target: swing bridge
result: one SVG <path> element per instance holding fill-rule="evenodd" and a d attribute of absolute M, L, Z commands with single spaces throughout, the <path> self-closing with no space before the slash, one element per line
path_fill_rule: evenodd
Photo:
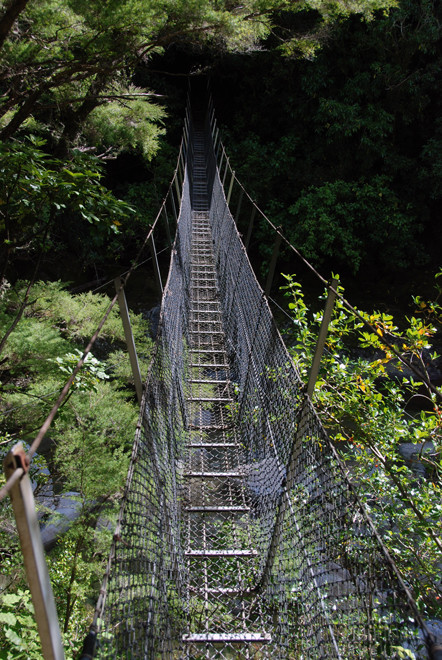
<path fill-rule="evenodd" d="M 156 346 L 146 386 L 120 515 L 93 628 L 97 635 L 96 658 L 238 659 L 355 659 L 402 658 L 414 652 L 416 658 L 440 657 L 431 652 L 431 640 L 410 593 L 380 539 L 312 405 L 309 390 L 302 381 L 277 330 L 266 297 L 253 272 L 229 206 L 231 187 L 225 193 L 227 166 L 220 148 L 212 107 L 204 114 L 188 109 L 182 146 L 181 186 L 176 175 L 175 205 L 178 219 L 168 278 L 163 294 Z"/>

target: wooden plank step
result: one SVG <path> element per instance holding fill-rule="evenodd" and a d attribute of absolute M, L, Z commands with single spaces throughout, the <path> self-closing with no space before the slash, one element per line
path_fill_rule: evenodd
<path fill-rule="evenodd" d="M 192 633 L 183 635 L 181 640 L 185 643 L 210 643 L 214 644 L 219 643 L 229 644 L 244 643 L 262 643 L 269 644 L 272 640 L 270 633 L 260 632 L 258 633 Z"/>

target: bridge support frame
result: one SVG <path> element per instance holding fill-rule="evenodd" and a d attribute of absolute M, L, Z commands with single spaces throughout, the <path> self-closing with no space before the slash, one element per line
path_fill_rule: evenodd
<path fill-rule="evenodd" d="M 138 402 L 141 404 L 143 389 L 141 376 L 137 354 L 132 330 L 126 298 L 124 290 L 124 285 L 120 277 L 117 277 L 114 281 L 116 290 L 118 295 L 118 302 L 127 346 L 137 395 Z"/>
<path fill-rule="evenodd" d="M 246 238 L 244 245 L 246 250 L 247 253 L 248 251 L 250 242 L 254 224 L 254 222 L 256 214 L 256 207 L 257 206 L 253 205 L 250 218 L 247 235 Z"/>
<path fill-rule="evenodd" d="M 44 660 L 64 660 L 64 654 L 56 607 L 48 572 L 40 531 L 35 509 L 35 503 L 30 479 L 27 472 L 29 464 L 26 460 L 26 456 L 22 444 L 18 442 L 4 459 L 4 471 L 7 480 L 19 467 L 23 468 L 24 474 L 11 488 L 10 495 L 17 526 L 28 583 L 30 588 Z"/>
<path fill-rule="evenodd" d="M 324 349 L 329 326 L 337 294 L 337 290 L 339 285 L 339 278 L 333 278 L 330 286 L 319 333 L 314 356 L 309 376 L 307 387 L 307 394 L 311 399 L 319 371 L 320 364 Z"/>
<path fill-rule="evenodd" d="M 272 256 L 265 288 L 265 294 L 267 298 L 269 298 L 273 282 L 276 266 L 279 255 L 282 236 L 280 232 L 280 228 L 278 226 L 278 232 L 275 241 Z"/>

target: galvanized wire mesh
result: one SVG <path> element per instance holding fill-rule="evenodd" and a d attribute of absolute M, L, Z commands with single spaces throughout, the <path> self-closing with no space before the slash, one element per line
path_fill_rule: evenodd
<path fill-rule="evenodd" d="M 269 307 L 253 273 L 229 209 L 215 162 L 208 125 L 198 121 L 189 125 L 187 163 L 177 233 L 163 302 L 155 355 L 151 366 L 108 576 L 107 595 L 102 609 L 98 656 L 104 658 L 346 658 L 400 658 L 400 647 L 412 649 L 417 657 L 427 657 L 423 635 L 413 616 L 413 604 L 396 574 L 315 413 L 273 321 Z"/>

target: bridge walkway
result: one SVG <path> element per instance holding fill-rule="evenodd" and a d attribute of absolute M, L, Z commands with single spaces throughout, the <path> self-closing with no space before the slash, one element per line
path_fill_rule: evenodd
<path fill-rule="evenodd" d="M 271 637 L 269 616 L 254 589 L 258 574 L 257 567 L 258 552 L 254 539 L 250 497 L 247 491 L 247 476 L 241 466 L 241 441 L 234 424 L 235 391 L 226 350 L 208 206 L 206 156 L 203 130 L 196 128 L 194 145 L 192 231 L 190 277 L 190 293 L 188 362 L 190 391 L 187 398 L 188 442 L 184 462 L 184 495 L 182 499 L 183 538 L 188 572 L 187 595 L 187 633 L 182 637 L 187 658 L 240 657 L 272 657 L 269 647 Z"/>

